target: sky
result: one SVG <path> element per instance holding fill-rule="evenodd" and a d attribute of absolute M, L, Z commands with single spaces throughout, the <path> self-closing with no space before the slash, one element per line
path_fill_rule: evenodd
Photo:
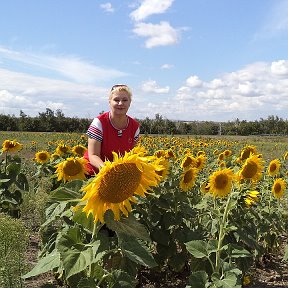
<path fill-rule="evenodd" d="M 19 116 L 21 111 L 30 116 L 37 116 L 48 108 L 54 111 L 60 110 L 68 117 L 93 118 L 103 111 L 109 111 L 108 95 L 113 84 L 127 84 L 133 93 L 131 106 L 128 115 L 138 119 L 153 118 L 159 113 L 164 119 L 188 121 L 233 121 L 237 119 L 251 121 L 265 119 L 272 115 L 287 119 L 288 112 L 288 0 L 141 0 L 117 0 L 109 1 L 83 0 L 11 0 L 0 2 L 0 114 L 7 114 Z"/>

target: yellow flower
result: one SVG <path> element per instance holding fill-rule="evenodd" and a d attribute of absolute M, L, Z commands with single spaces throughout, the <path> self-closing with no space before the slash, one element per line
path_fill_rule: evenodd
<path fill-rule="evenodd" d="M 215 197 L 224 197 L 228 195 L 231 191 L 232 187 L 232 183 L 234 179 L 235 176 L 232 170 L 228 168 L 223 169 L 215 171 L 209 178 L 208 189 L 209 187 L 209 192 Z"/>
<path fill-rule="evenodd" d="M 281 164 L 281 163 L 279 159 L 276 159 L 272 160 L 269 164 L 269 165 L 267 169 L 268 175 L 273 176 L 274 176 L 278 175 L 280 170 Z"/>
<path fill-rule="evenodd" d="M 70 147 L 64 144 L 60 144 L 56 147 L 56 151 L 54 151 L 58 154 L 62 156 L 64 154 L 68 153 L 70 151 Z"/>
<path fill-rule="evenodd" d="M 181 166 L 182 169 L 185 169 L 192 166 L 196 165 L 196 160 L 193 156 L 189 155 L 186 155 L 182 161 L 180 166 Z"/>
<path fill-rule="evenodd" d="M 205 165 L 207 158 L 205 155 L 201 154 L 202 155 L 197 156 L 196 160 L 195 158 L 196 162 L 192 164 L 198 171 L 202 170 Z"/>
<path fill-rule="evenodd" d="M 284 194 L 287 184 L 285 180 L 281 178 L 276 178 L 278 179 L 275 179 L 272 187 L 272 191 L 273 195 L 277 198 L 281 198 Z"/>
<path fill-rule="evenodd" d="M 170 162 L 165 158 L 156 158 L 155 162 L 156 166 L 156 173 L 160 176 L 160 180 L 163 181 L 166 179 L 169 173 Z"/>
<path fill-rule="evenodd" d="M 260 192 L 259 192 L 255 190 L 251 191 L 249 191 L 246 195 L 244 200 L 247 207 L 251 207 L 251 206 L 256 204 L 259 200 L 258 195 L 259 197 Z"/>
<path fill-rule="evenodd" d="M 245 180 L 252 180 L 250 181 L 255 182 L 259 181 L 262 176 L 262 172 L 264 168 L 262 158 L 258 157 L 258 155 L 251 154 L 245 161 L 242 167 L 239 171 L 237 175 L 238 177 L 238 181 Z"/>
<path fill-rule="evenodd" d="M 257 154 L 256 146 L 250 145 L 248 145 L 244 147 L 241 151 L 240 156 L 240 160 L 243 161 L 250 157 L 251 154 Z"/>
<path fill-rule="evenodd" d="M 288 160 L 288 151 L 286 153 L 285 151 L 284 157 L 283 155 L 284 160 Z"/>
<path fill-rule="evenodd" d="M 232 151 L 227 149 L 228 150 L 226 150 L 223 152 L 225 156 L 226 157 L 230 157 L 232 155 Z"/>
<path fill-rule="evenodd" d="M 88 216 L 91 212 L 94 217 L 94 222 L 100 221 L 100 222 L 104 223 L 104 215 L 107 210 L 112 210 L 114 214 L 114 219 L 119 221 L 121 211 L 126 217 L 132 209 L 130 202 L 138 203 L 137 202 L 136 196 L 146 197 L 145 193 L 152 189 L 152 187 L 157 186 L 160 180 L 160 176 L 155 172 L 158 168 L 156 164 L 149 162 L 148 158 L 140 156 L 136 154 L 126 153 L 123 157 L 119 157 L 116 153 L 113 153 L 114 157 L 112 162 L 108 161 L 105 161 L 105 165 L 101 168 L 98 174 L 81 190 L 85 192 L 85 194 L 82 199 L 86 204 L 83 210 Z"/>
<path fill-rule="evenodd" d="M 15 140 L 5 140 L 2 144 L 2 152 L 10 152 L 12 153 L 17 152 L 23 148 L 23 145 L 18 142 Z"/>
<path fill-rule="evenodd" d="M 85 180 L 86 178 L 85 174 L 89 174 L 86 170 L 86 165 L 88 161 L 86 159 L 77 157 L 73 158 L 74 157 L 70 157 L 55 166 L 55 168 L 57 168 L 55 172 L 58 176 L 58 181 L 59 181 L 63 180 L 65 184 L 65 182 L 75 180 Z"/>
<path fill-rule="evenodd" d="M 180 189 L 185 192 L 192 188 L 194 186 L 197 175 L 197 169 L 195 168 L 186 168 L 188 169 L 184 169 L 184 170 L 180 177 Z"/>
<path fill-rule="evenodd" d="M 35 154 L 35 161 L 38 163 L 43 164 L 47 163 L 50 159 L 50 153 L 47 151 L 43 150 L 41 151 L 40 151 L 36 153 Z"/>
<path fill-rule="evenodd" d="M 80 144 L 78 145 L 73 146 L 71 150 L 73 154 L 78 155 L 76 156 L 82 157 L 86 151 L 87 149 L 86 147 Z"/>

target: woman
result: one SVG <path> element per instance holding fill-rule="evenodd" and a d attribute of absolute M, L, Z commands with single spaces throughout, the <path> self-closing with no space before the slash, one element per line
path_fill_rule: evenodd
<path fill-rule="evenodd" d="M 106 159 L 112 161 L 113 159 L 113 151 L 120 155 L 124 155 L 125 151 L 129 151 L 134 147 L 138 140 L 140 131 L 139 124 L 136 120 L 127 115 L 128 110 L 130 106 L 132 94 L 128 86 L 123 84 L 113 85 L 110 91 L 109 100 L 110 111 L 102 114 L 94 118 L 87 131 L 88 139 L 88 149 L 84 156 L 89 162 L 87 167 L 90 175 L 96 174 L 103 165 Z"/>

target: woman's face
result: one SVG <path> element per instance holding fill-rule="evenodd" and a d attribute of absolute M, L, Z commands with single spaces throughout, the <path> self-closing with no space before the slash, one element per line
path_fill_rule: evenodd
<path fill-rule="evenodd" d="M 115 91 L 111 96 L 109 101 L 110 107 L 112 114 L 117 115 L 126 115 L 131 103 L 131 99 L 129 95 L 126 91 Z"/>

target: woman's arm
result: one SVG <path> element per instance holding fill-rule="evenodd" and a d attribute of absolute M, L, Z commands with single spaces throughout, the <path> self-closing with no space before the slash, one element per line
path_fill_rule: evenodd
<path fill-rule="evenodd" d="M 88 138 L 88 153 L 89 161 L 91 164 L 92 165 L 100 170 L 101 167 L 104 166 L 104 163 L 100 157 L 101 153 L 101 142 L 91 138 Z"/>

